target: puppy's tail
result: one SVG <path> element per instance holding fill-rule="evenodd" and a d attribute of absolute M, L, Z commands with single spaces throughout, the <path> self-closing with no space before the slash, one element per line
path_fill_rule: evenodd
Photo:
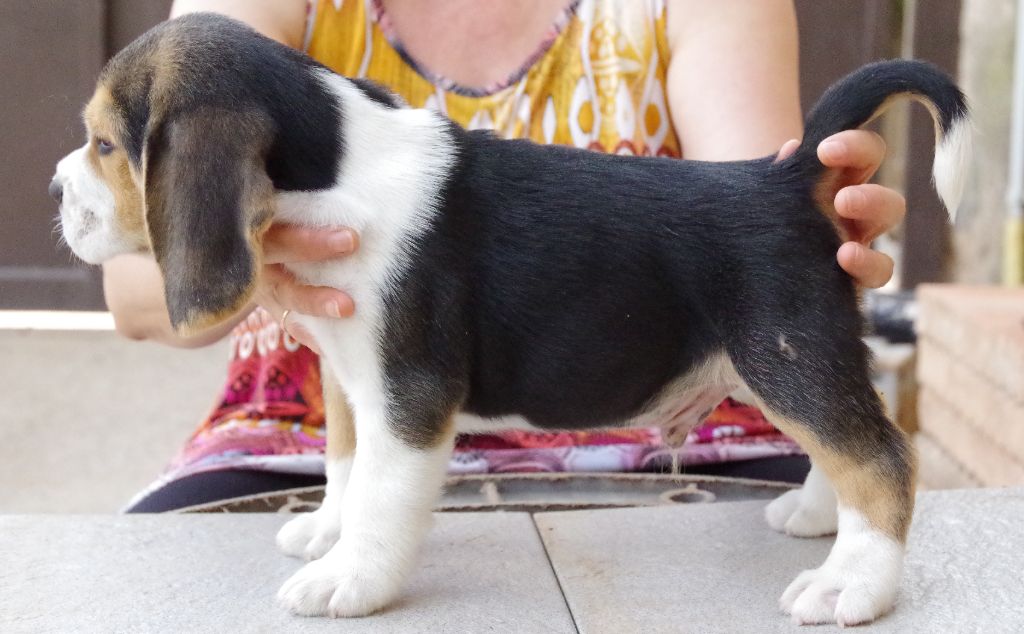
<path fill-rule="evenodd" d="M 813 108 L 807 118 L 804 138 L 793 158 L 798 164 L 820 166 L 817 160 L 817 147 L 820 142 L 838 132 L 863 126 L 881 114 L 896 98 L 905 97 L 919 101 L 928 108 L 934 119 L 936 139 L 933 179 L 938 193 L 953 221 L 962 196 L 965 176 L 971 153 L 971 129 L 967 104 L 964 96 L 949 76 L 931 64 L 912 60 L 894 60 L 875 63 L 858 69 L 829 88 Z"/>

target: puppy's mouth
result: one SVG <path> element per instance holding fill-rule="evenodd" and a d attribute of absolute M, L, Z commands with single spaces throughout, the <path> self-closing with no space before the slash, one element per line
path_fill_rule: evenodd
<path fill-rule="evenodd" d="M 59 232 L 60 238 L 59 242 L 66 246 L 80 259 L 89 263 L 93 263 L 83 256 L 81 249 L 86 243 L 92 234 L 101 229 L 101 221 L 99 216 L 90 209 L 83 209 L 72 215 L 66 203 L 60 203 L 55 230 Z"/>

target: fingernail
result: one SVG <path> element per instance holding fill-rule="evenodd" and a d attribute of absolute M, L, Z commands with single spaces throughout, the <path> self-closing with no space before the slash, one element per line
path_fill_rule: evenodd
<path fill-rule="evenodd" d="M 352 251 L 354 246 L 354 239 L 352 233 L 347 230 L 342 230 L 333 233 L 328 241 L 329 246 L 335 251 L 341 253 L 346 253 Z"/>
<path fill-rule="evenodd" d="M 819 146 L 819 152 L 831 158 L 836 159 L 841 157 L 845 151 L 845 145 L 843 142 L 830 138 L 823 141 Z"/>
<path fill-rule="evenodd" d="M 341 318 L 340 308 L 337 301 L 331 300 L 326 303 L 324 307 L 326 314 L 334 318 Z"/>

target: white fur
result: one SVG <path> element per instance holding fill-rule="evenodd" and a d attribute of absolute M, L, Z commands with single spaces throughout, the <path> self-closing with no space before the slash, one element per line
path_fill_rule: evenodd
<path fill-rule="evenodd" d="M 801 489 L 788 491 L 767 505 L 765 512 L 766 521 L 775 530 L 792 536 L 803 537 L 816 537 L 835 533 L 838 525 L 838 515 L 837 502 L 834 490 L 824 473 L 813 464 Z"/>
<path fill-rule="evenodd" d="M 114 196 L 109 187 L 95 172 L 87 157 L 88 143 L 63 158 L 57 165 L 55 178 L 62 185 L 63 195 L 60 213 L 62 231 L 67 244 L 78 257 L 90 264 L 99 264 L 117 255 L 138 250 L 136 246 L 122 232 L 117 225 Z"/>
<path fill-rule="evenodd" d="M 939 140 L 935 150 L 933 169 L 933 178 L 936 189 L 948 212 L 951 220 L 955 222 L 958 209 L 961 201 L 972 152 L 972 130 L 969 119 L 965 117 L 953 120 L 950 130 Z"/>
<path fill-rule="evenodd" d="M 285 554 L 311 561 L 320 558 L 333 547 L 339 538 L 342 526 L 342 501 L 347 485 L 353 461 L 350 457 L 327 462 L 325 471 L 327 478 L 324 498 L 319 508 L 313 512 L 300 514 L 286 524 L 279 530 L 276 540 L 279 547 Z"/>
<path fill-rule="evenodd" d="M 840 506 L 838 517 L 838 533 L 836 541 L 827 559 L 821 567 L 800 573 L 780 597 L 780 606 L 798 624 L 836 623 L 843 626 L 868 622 L 889 611 L 894 603 L 902 574 L 904 551 L 903 545 L 870 525 L 864 516 L 855 510 Z"/>
<path fill-rule="evenodd" d="M 424 450 L 413 449 L 393 436 L 384 410 L 364 406 L 364 396 L 353 399 L 359 444 L 342 507 L 345 524 L 338 542 L 320 559 L 307 564 L 284 584 L 277 596 L 293 612 L 304 615 L 363 616 L 384 607 L 397 596 L 414 563 L 422 541 L 431 523 L 431 511 L 440 493 L 453 443 L 451 434 L 436 447 Z"/>
<path fill-rule="evenodd" d="M 453 157 L 443 120 L 426 110 L 389 109 L 371 101 L 345 79 L 324 73 L 322 79 L 339 96 L 343 111 L 343 155 L 335 187 L 328 192 L 279 194 L 277 219 L 309 226 L 350 226 L 361 233 L 361 247 L 355 255 L 329 264 L 301 264 L 290 267 L 295 276 L 306 283 L 344 288 L 354 299 L 357 309 L 354 317 L 342 321 L 295 316 L 314 334 L 329 365 L 345 391 L 352 409 L 358 443 L 340 508 L 345 521 L 339 540 L 321 559 L 308 564 L 285 583 L 277 596 L 292 612 L 308 615 L 360 616 L 378 610 L 396 597 L 411 567 L 431 520 L 431 509 L 439 496 L 452 446 L 450 434 L 435 449 L 415 450 L 393 435 L 380 355 L 384 299 L 409 262 L 411 242 L 428 228 L 435 210 L 430 203 L 436 200 Z"/>

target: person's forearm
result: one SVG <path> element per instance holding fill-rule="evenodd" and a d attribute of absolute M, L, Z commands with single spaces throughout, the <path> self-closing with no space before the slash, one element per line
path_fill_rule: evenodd
<path fill-rule="evenodd" d="M 158 266 L 152 258 L 142 255 L 123 255 L 115 257 L 103 264 L 103 284 L 106 303 L 114 318 L 116 330 L 124 336 L 136 340 L 149 340 L 176 347 L 193 348 L 208 345 L 223 338 L 252 308 L 247 308 L 236 317 L 196 336 L 190 337 L 179 336 L 171 326 L 164 294 L 163 282 Z"/>
<path fill-rule="evenodd" d="M 799 101 L 797 28 L 792 0 L 715 0 L 670 0 L 667 9 L 671 54 L 666 85 L 672 122 L 681 141 L 684 158 L 703 160 L 735 160 L 756 158 L 776 153 L 785 141 L 802 136 L 802 120 Z"/>
<path fill-rule="evenodd" d="M 306 0 L 174 0 L 171 11 L 171 18 L 192 12 L 205 11 L 220 13 L 244 22 L 264 35 L 289 46 L 296 47 L 301 45 L 305 23 Z"/>

